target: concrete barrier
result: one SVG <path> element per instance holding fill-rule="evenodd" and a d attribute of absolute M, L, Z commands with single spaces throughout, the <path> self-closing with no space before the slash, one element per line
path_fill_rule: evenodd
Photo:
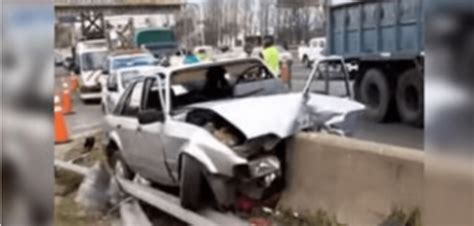
<path fill-rule="evenodd" d="M 422 208 L 423 202 L 423 179 L 424 175 L 423 152 L 419 150 L 414 150 L 373 143 L 321 134 L 300 134 L 290 142 L 288 152 L 288 169 L 287 174 L 288 186 L 281 199 L 278 207 L 291 209 L 300 212 L 323 210 L 336 216 L 340 222 L 353 226 L 379 225 L 385 219 L 396 209 L 411 211 L 417 208 Z"/>

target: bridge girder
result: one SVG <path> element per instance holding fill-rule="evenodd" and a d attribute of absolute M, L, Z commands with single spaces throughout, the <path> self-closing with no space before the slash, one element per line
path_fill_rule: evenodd
<path fill-rule="evenodd" d="M 56 17 L 69 17 L 74 16 L 79 17 L 82 13 L 93 12 L 100 12 L 107 16 L 129 14 L 129 15 L 150 14 L 171 14 L 178 13 L 181 9 L 183 5 L 146 5 L 124 6 L 111 6 L 81 5 L 76 6 L 60 7 L 55 7 Z"/>

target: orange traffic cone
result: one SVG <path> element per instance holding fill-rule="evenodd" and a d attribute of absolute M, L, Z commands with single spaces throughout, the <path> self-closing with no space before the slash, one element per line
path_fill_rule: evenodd
<path fill-rule="evenodd" d="M 69 87 L 67 83 L 63 83 L 63 88 L 61 101 L 62 105 L 62 110 L 64 114 L 69 114 L 73 113 L 73 106 L 72 102 L 71 93 L 69 89 Z"/>
<path fill-rule="evenodd" d="M 55 96 L 54 118 L 55 140 L 55 144 L 60 144 L 69 142 L 69 136 L 65 119 L 60 104 L 60 100 L 58 96 Z"/>
<path fill-rule="evenodd" d="M 75 74 L 71 74 L 70 78 L 69 76 L 70 82 L 70 91 L 73 92 L 77 91 L 78 85 L 79 85 L 78 82 L 78 78 Z"/>

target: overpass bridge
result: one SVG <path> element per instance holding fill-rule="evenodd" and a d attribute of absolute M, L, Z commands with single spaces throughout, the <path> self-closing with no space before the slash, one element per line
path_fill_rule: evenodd
<path fill-rule="evenodd" d="M 81 34 L 83 38 L 90 39 L 105 38 L 108 24 L 105 18 L 112 16 L 129 15 L 127 16 L 138 15 L 172 15 L 177 16 L 185 9 L 186 5 L 185 0 L 54 0 L 55 13 L 58 24 L 69 24 L 77 22 L 80 22 L 81 26 Z"/>
<path fill-rule="evenodd" d="M 54 5 L 57 18 L 72 17 L 79 17 L 85 13 L 98 12 L 106 16 L 129 14 L 173 14 L 178 13 L 185 4 L 185 0 L 54 0 Z"/>

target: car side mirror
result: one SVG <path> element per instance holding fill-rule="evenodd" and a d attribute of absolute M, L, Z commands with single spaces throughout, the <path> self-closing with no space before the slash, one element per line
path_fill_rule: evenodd
<path fill-rule="evenodd" d="M 115 83 L 107 83 L 107 89 L 112 92 L 114 92 L 118 91 L 118 85 Z"/>
<path fill-rule="evenodd" d="M 151 124 L 157 122 L 164 121 L 165 118 L 163 112 L 161 112 L 157 110 L 147 110 L 143 111 L 140 111 L 138 114 L 138 120 L 140 124 Z"/>

